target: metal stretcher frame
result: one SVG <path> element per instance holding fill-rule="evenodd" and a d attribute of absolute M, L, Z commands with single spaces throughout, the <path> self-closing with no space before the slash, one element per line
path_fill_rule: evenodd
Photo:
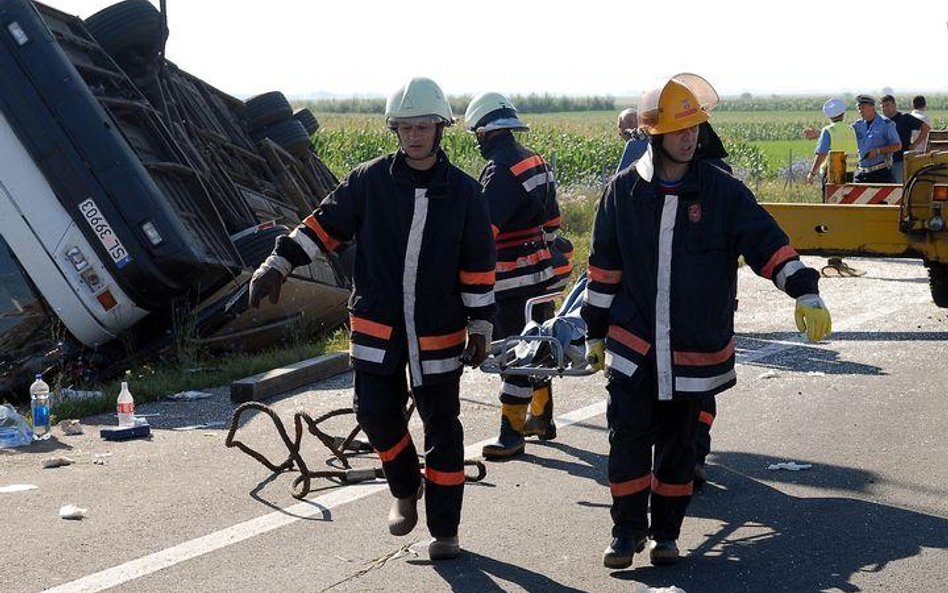
<path fill-rule="evenodd" d="M 485 362 L 480 365 L 480 370 L 486 373 L 538 377 L 590 376 L 597 371 L 588 366 L 580 368 L 567 366 L 565 354 L 562 346 L 556 338 L 551 336 L 525 335 L 517 335 L 494 341 L 491 345 L 491 354 Z M 546 342 L 550 344 L 555 360 L 555 366 L 511 365 L 507 362 L 507 353 L 513 350 L 519 342 L 533 343 Z M 526 301 L 524 312 L 525 323 L 529 323 L 533 319 L 532 312 L 535 305 L 552 301 L 564 295 L 561 291 L 531 298 Z"/>

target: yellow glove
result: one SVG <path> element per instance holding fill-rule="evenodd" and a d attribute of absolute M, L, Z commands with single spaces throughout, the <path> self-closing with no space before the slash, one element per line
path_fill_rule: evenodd
<path fill-rule="evenodd" d="M 808 340 L 812 342 L 817 342 L 826 338 L 831 334 L 832 328 L 831 315 L 820 296 L 815 294 L 806 294 L 796 298 L 795 319 L 798 330 L 806 333 Z"/>
<path fill-rule="evenodd" d="M 605 352 L 604 340 L 600 339 L 587 339 L 585 343 L 585 358 L 590 367 L 598 371 L 604 370 Z"/>

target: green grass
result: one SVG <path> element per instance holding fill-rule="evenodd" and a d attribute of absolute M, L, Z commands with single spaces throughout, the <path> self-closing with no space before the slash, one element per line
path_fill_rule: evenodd
<path fill-rule="evenodd" d="M 328 338 L 308 343 L 301 340 L 296 344 L 273 348 L 256 353 L 217 355 L 202 353 L 188 365 L 168 362 L 127 371 L 125 375 L 109 382 L 81 387 L 85 390 L 103 392 L 103 397 L 88 400 L 56 402 L 54 395 L 52 412 L 57 419 L 78 418 L 90 415 L 114 411 L 121 381 L 127 381 L 137 404 L 156 401 L 166 396 L 188 390 L 198 390 L 228 384 L 233 381 L 333 351 L 347 349 L 347 333 L 341 329 Z"/>

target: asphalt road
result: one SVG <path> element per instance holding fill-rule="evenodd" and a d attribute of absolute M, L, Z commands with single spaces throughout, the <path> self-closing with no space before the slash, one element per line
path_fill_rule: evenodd
<path fill-rule="evenodd" d="M 948 325 L 948 314 L 931 304 L 924 270 L 917 261 L 851 260 L 869 273 L 861 279 L 824 279 L 821 290 L 834 315 L 834 337 L 824 344 L 805 345 L 793 328 L 791 300 L 743 269 L 740 282 L 738 387 L 719 397 L 707 486 L 694 497 L 679 543 L 685 556 L 678 566 L 656 569 L 638 555 L 631 570 L 608 571 L 599 559 L 611 533 L 605 472 L 607 450 L 603 377 L 556 380 L 554 388 L 561 433 L 554 442 L 528 444 L 528 454 L 514 461 L 489 465 L 486 480 L 466 487 L 460 538 L 465 552 L 457 561 L 431 564 L 426 555 L 427 532 L 422 521 L 409 537 L 390 537 L 384 524 L 390 497 L 382 482 L 339 488 L 326 481 L 303 503 L 290 497 L 291 474 L 274 477 L 252 458 L 224 446 L 224 428 L 172 429 L 228 419 L 233 408 L 222 388 L 209 400 L 141 406 L 139 411 L 155 413 L 153 439 L 118 444 L 98 440 L 98 424 L 113 423 L 113 418 L 86 418 L 84 436 L 64 436 L 57 428 L 51 441 L 20 451 L 0 451 L 0 487 L 29 483 L 37 489 L 0 495 L 0 591 L 12 593 L 42 591 L 279 591 L 630 592 L 674 585 L 687 592 L 763 592 L 948 591 Z M 471 454 L 493 435 L 498 423 L 497 378 L 469 371 L 462 382 L 462 417 Z M 350 404 L 350 373 L 269 402 L 285 417 L 302 408 L 315 415 Z M 286 455 L 268 417 L 257 415 L 244 421 L 239 437 L 281 462 Z M 315 467 L 330 456 L 309 436 L 304 456 Z M 89 509 L 82 521 L 60 520 L 58 509 L 68 503 Z M 65 454 L 77 462 L 69 467 L 40 469 L 42 458 Z M 812 464 L 812 469 L 796 472 L 767 470 L 770 464 L 783 461 Z M 333 428 L 340 433 L 351 427 L 340 421 Z"/>

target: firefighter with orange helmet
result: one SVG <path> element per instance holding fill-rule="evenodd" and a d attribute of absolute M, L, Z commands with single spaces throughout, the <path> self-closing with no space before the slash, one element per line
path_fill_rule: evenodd
<path fill-rule="evenodd" d="M 558 233 L 560 218 L 553 172 L 543 158 L 519 142 L 512 132 L 527 130 L 529 126 L 521 120 L 513 103 L 498 92 L 485 92 L 474 97 L 465 112 L 465 127 L 476 136 L 479 151 L 488 162 L 480 175 L 484 199 L 488 207 L 495 236 L 497 259 L 495 292 L 498 308 L 494 324 L 494 337 L 500 339 L 521 334 L 525 324 L 524 313 L 527 300 L 562 288 L 570 277 L 572 244 Z M 483 446 L 482 453 L 487 460 L 511 458 L 524 452 L 525 436 L 537 436 L 543 441 L 556 437 L 551 379 L 532 380 L 525 376 L 503 375 L 500 396 L 502 411 L 498 440 Z M 552 302 L 533 305 L 533 320 L 541 323 L 553 316 Z"/>
<path fill-rule="evenodd" d="M 602 555 L 606 568 L 626 568 L 651 539 L 650 560 L 655 566 L 678 562 L 677 540 L 692 492 L 695 463 L 695 441 L 702 401 L 735 385 L 733 320 L 738 256 L 755 272 L 796 300 L 795 316 L 798 328 L 814 341 L 825 339 L 831 331 L 831 317 L 818 292 L 819 273 L 804 265 L 773 218 L 761 207 L 746 186 L 708 159 L 695 158 L 700 124 L 709 121 L 704 94 L 714 89 L 687 75 L 679 75 L 639 98 L 639 118 L 650 135 L 650 146 L 642 159 L 610 180 L 596 212 L 582 315 L 587 324 L 587 361 L 595 368 L 604 369 L 607 378 L 609 441 L 608 479 L 612 496 L 613 539 Z"/>
<path fill-rule="evenodd" d="M 416 505 L 424 492 L 429 532 L 435 537 L 428 547 L 431 560 L 455 558 L 460 552 L 458 533 L 464 482 L 463 433 L 459 417 L 459 384 L 463 362 L 475 367 L 483 361 L 490 343 L 495 303 L 493 294 L 495 254 L 489 219 L 476 181 L 451 163 L 440 146 L 443 129 L 454 121 L 449 102 L 434 80 L 416 76 L 389 97 L 385 114 L 387 126 L 397 135 L 399 151 L 359 164 L 290 235 L 280 237 L 271 256 L 255 272 L 250 283 L 249 300 L 254 307 L 267 295 L 276 304 L 282 282 L 294 267 L 310 264 L 320 251 L 332 254 L 358 236 L 352 292 L 349 302 L 351 337 L 350 354 L 355 370 L 353 406 L 360 426 L 379 455 L 394 500 L 388 514 L 388 530 L 394 535 L 407 535 L 415 527 L 418 517 Z M 424 425 L 425 475 L 420 474 L 417 449 L 409 432 L 405 412 L 410 390 Z"/>

